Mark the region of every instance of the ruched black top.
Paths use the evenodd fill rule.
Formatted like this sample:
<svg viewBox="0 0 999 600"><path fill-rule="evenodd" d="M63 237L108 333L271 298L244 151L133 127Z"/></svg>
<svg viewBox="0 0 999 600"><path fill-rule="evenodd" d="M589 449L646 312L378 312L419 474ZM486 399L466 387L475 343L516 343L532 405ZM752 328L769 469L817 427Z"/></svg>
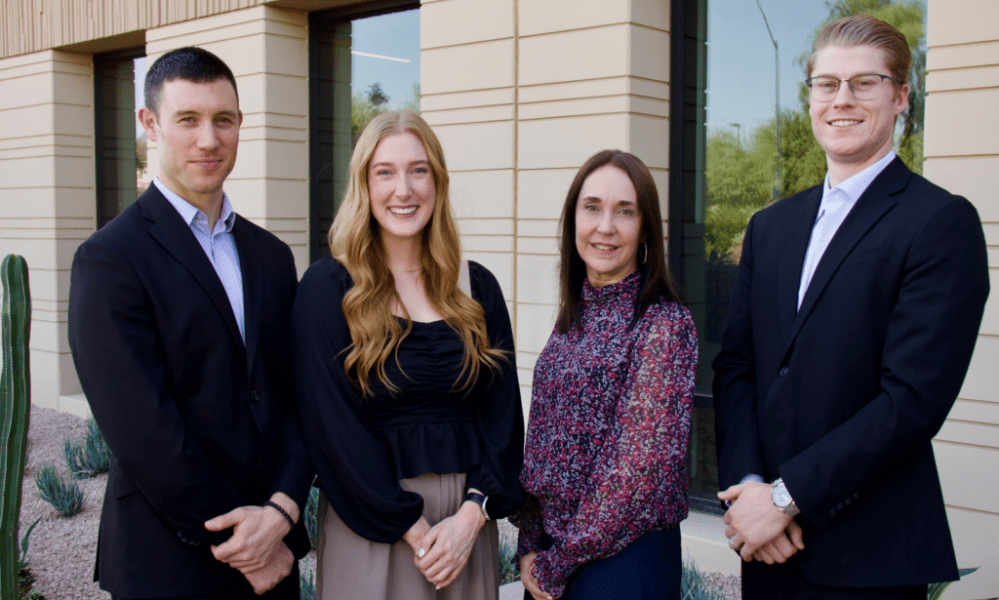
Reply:
<svg viewBox="0 0 999 600"><path fill-rule="evenodd" d="M466 484L488 495L487 509L491 518L505 517L521 505L523 492L518 479L523 460L523 417L513 351L513 338L508 312L497 280L485 267L469 261L472 297L484 307L488 336L493 347L508 351L508 361L500 361L500 371L481 368L478 380L470 392L457 386L465 349L459 336L444 321L414 322L412 332L399 344L398 363L390 357L385 366L388 377L400 390L393 395L375 376L370 377L374 397L363 399L345 375L344 362L351 339L342 310L342 299L353 284L349 273L338 261L328 258L311 265L299 285L291 319L292 354L303 429L322 489L340 518L356 533L374 542L395 543L420 518L424 502L420 496L402 489L397 480L427 473L467 473Z"/></svg>

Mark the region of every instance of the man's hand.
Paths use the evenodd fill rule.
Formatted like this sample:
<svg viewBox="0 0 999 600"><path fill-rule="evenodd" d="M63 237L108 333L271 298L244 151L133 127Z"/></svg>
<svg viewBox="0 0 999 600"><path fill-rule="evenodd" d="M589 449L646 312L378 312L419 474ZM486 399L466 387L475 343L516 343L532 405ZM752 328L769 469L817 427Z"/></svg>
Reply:
<svg viewBox="0 0 999 600"><path fill-rule="evenodd" d="M421 542L421 547L430 549L424 557L417 557L416 564L427 580L438 589L445 587L454 581L466 564L473 544L479 531L484 525L486 520L479 506L472 502L464 502L455 515L446 518L430 529Z"/></svg>
<svg viewBox="0 0 999 600"><path fill-rule="evenodd" d="M551 595L541 589L537 581L532 572L534 561L538 554L535 550L521 557L519 564L521 575L521 580L525 588L530 594L534 600L553 600Z"/></svg>
<svg viewBox="0 0 999 600"><path fill-rule="evenodd" d="M263 567L259 569L242 573L252 586L256 594L260 595L270 590L291 573L295 561L292 553L282 541L278 547L272 559Z"/></svg>
<svg viewBox="0 0 999 600"><path fill-rule="evenodd" d="M802 530L800 526L792 519L783 533L779 535L770 542L758 550L753 555L753 559L764 562L768 564L783 563L789 558L797 552L804 549Z"/></svg>
<svg viewBox="0 0 999 600"><path fill-rule="evenodd" d="M232 537L220 546L212 546L212 551L216 559L226 563L244 573L258 570L268 565L280 547L283 539L291 529L291 525L281 513L272 507L243 506L208 521L205 525L206 529L213 531L220 531L230 527L234 528ZM273 495L271 500L279 504L295 519L299 513L296 503L288 496L280 492Z"/></svg>
<svg viewBox="0 0 999 600"><path fill-rule="evenodd" d="M730 541L729 546L738 552L744 561L752 560L755 552L773 540L782 533L791 521L791 517L787 516L774 505L772 499L772 485L750 481L733 486L717 494L720 499L732 501L732 505L726 513L723 520L728 527L725 534Z"/></svg>

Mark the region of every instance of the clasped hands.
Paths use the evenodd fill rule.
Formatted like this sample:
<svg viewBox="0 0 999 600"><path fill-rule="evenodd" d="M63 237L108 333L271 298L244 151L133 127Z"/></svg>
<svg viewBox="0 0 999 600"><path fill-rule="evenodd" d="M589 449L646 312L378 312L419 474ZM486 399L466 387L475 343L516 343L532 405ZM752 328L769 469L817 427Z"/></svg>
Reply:
<svg viewBox="0 0 999 600"><path fill-rule="evenodd" d="M423 516L407 532L403 538L414 550L414 563L429 583L440 589L451 584L466 565L477 534L487 521L479 506L471 502L464 502L455 514L444 519L432 527Z"/></svg>
<svg viewBox="0 0 999 600"><path fill-rule="evenodd" d="M221 545L212 547L213 557L240 571L252 586L256 594L260 595L270 590L291 573L295 560L291 550L284 544L283 539L291 529L291 525L281 513L269 506L243 506L205 522L205 528L211 531L220 531L233 526L233 535ZM270 500L282 506L297 523L299 515L297 504L286 494L277 491Z"/></svg>
<svg viewBox="0 0 999 600"><path fill-rule="evenodd" d="M769 564L782 563L804 547L801 527L792 519L775 506L772 500L772 487L768 484L749 481L731 487L718 493L718 499L731 501L731 505L724 517L724 523L728 525L725 534L729 541L729 546L738 552L744 561L758 560Z"/></svg>

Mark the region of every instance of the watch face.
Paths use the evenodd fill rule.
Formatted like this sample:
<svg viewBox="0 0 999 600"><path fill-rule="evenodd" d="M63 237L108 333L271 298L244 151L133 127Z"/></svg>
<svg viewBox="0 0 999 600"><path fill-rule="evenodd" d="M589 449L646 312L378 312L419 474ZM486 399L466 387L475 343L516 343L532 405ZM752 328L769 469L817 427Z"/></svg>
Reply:
<svg viewBox="0 0 999 600"><path fill-rule="evenodd" d="M772 495L772 499L775 505L781 508L788 506L791 502L791 498L785 486L781 485L778 485L773 487Z"/></svg>

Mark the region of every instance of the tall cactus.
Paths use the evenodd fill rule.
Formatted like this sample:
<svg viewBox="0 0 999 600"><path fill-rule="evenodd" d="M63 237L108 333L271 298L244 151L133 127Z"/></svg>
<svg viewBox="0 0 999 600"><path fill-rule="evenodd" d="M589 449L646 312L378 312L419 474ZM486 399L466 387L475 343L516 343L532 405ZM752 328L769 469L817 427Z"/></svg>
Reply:
<svg viewBox="0 0 999 600"><path fill-rule="evenodd" d="M13 600L17 597L18 519L20 506L22 477L25 463L30 404L30 387L28 345L31 312L27 264L21 256L7 255L0 266L3 294L2 317L2 342L3 364L0 373L0 473L0 600Z"/></svg>

